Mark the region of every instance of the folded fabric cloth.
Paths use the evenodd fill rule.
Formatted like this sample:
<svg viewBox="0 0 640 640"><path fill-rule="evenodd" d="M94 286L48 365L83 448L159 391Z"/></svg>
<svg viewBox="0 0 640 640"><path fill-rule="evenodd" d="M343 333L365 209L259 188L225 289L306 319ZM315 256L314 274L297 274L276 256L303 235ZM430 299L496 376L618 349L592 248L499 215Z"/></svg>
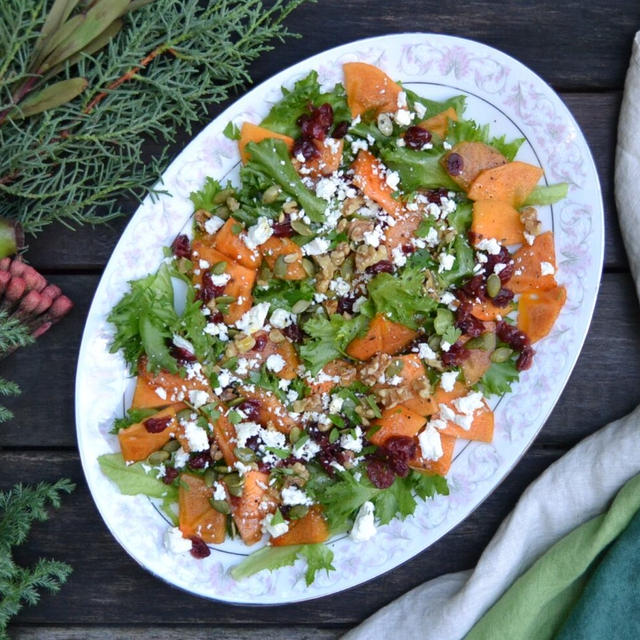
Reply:
<svg viewBox="0 0 640 640"><path fill-rule="evenodd" d="M636 512L633 520L608 551L589 580L580 599L555 640L587 640L614 637L618 640L637 640L640 636L640 617L638 609L638 599L640 592L640 512Z"/></svg>
<svg viewBox="0 0 640 640"><path fill-rule="evenodd" d="M513 511L503 523L481 557L475 569L439 577L414 589L378 612L344 636L344 640L362 640L385 635L390 628L399 636L429 640L456 640L464 637L505 591L553 545L573 531L577 538L586 534L575 529L587 521L585 532L596 535L599 519L592 520L607 510L613 498L627 482L640 473L640 406L634 412L602 429L584 440L549 468L526 490ZM640 129L640 32L635 38L619 122L615 185L618 213L633 276L640 296ZM487 638L498 639L515 637L493 628ZM618 637L618 629L609 629L606 637ZM568 587L570 578L564 574L564 588ZM549 589L548 574L542 587ZM528 635L531 640L539 640L537 635ZM610 534L602 540L613 540Z"/></svg>

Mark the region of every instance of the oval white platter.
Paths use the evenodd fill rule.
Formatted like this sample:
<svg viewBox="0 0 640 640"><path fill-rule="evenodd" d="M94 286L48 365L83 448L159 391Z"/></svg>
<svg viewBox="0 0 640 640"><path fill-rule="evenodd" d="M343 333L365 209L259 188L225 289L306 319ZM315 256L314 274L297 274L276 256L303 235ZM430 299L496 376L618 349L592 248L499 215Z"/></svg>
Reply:
<svg viewBox="0 0 640 640"><path fill-rule="evenodd" d="M330 595L373 578L393 568L430 546L471 513L498 485L532 443L561 394L576 361L588 329L597 294L603 257L603 208L595 166L582 133L567 108L549 86L525 66L497 50L472 41L441 35L409 33L361 40L326 51L286 69L243 96L205 128L172 163L163 176L163 188L170 194L144 201L124 231L103 274L88 315L79 356L76 386L76 416L79 450L88 485L107 527L132 558L158 577L193 594L238 604L282 604ZM362 61L377 65L418 94L437 99L463 93L469 97L466 116L491 125L492 134L527 138L517 158L543 167L546 183L570 182L569 196L559 204L541 209L544 228L554 230L558 265L558 280L568 288L568 301L551 334L538 344L533 368L522 374L520 383L496 404L496 433L492 444L460 442L448 478L451 493L420 504L412 517L380 527L374 539L356 544L347 537L332 542L336 572L319 573L313 586L305 587L303 562L272 572L263 572L241 582L234 581L226 571L248 552L240 543L226 543L204 560L168 553L161 542L168 523L144 496L125 496L100 472L97 456L118 450L116 437L109 433L114 418L123 414L123 398L133 387L122 357L108 352L112 331L105 317L127 289L127 282L157 269L163 256L162 251L180 231L189 228L192 209L188 194L202 185L206 176L233 177L238 165L237 144L221 134L227 123L259 122L280 95L281 86L289 86L315 68L323 85L342 81L342 62Z"/></svg>

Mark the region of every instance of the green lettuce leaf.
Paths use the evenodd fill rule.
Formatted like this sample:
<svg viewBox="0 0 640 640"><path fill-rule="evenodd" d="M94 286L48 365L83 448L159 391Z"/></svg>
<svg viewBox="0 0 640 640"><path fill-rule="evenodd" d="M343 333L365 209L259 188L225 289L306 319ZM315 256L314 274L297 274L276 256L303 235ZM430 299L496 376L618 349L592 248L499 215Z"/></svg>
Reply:
<svg viewBox="0 0 640 640"><path fill-rule="evenodd" d="M214 198L222 191L233 188L230 182L223 186L220 182L208 176L200 190L190 193L190 198L194 205L195 210L203 209L207 211L211 212L220 205L214 202Z"/></svg>
<svg viewBox="0 0 640 640"><path fill-rule="evenodd" d="M330 361L343 355L348 344L365 330L370 320L364 315L357 315L350 319L345 319L342 315L334 314L330 318L320 315L310 318L303 327L305 332L311 337L300 347L300 353L313 375L317 374L323 366Z"/></svg>
<svg viewBox="0 0 640 640"><path fill-rule="evenodd" d="M403 89L407 95L407 101L410 108L414 109L415 103L420 103L427 109L423 120L441 113L451 107L453 107L460 118L464 112L466 107L466 96L462 95L455 96L443 101L436 101L425 98L404 87Z"/></svg>
<svg viewBox="0 0 640 640"><path fill-rule="evenodd" d="M399 274L380 273L369 282L367 286L374 313L383 313L393 321L404 325L412 329L416 329L437 305L436 301L424 294L423 287L425 276L420 270L412 268L406 268Z"/></svg>
<svg viewBox="0 0 640 640"><path fill-rule="evenodd" d="M519 377L519 373L515 366L516 356L509 360L499 363L492 363L476 386L482 391L485 396L496 395L502 395L510 391L512 383L518 381Z"/></svg>
<svg viewBox="0 0 640 640"><path fill-rule="evenodd" d="M530 193L523 206L541 206L553 204L565 198L568 193L568 183L564 182L546 186L542 185L538 186Z"/></svg>
<svg viewBox="0 0 640 640"><path fill-rule="evenodd" d="M289 311L299 300L312 301L315 289L309 280L290 281L273 279L268 286L264 287L257 286L253 293L254 303L265 302L270 302L272 310L279 308Z"/></svg>
<svg viewBox="0 0 640 640"><path fill-rule="evenodd" d="M519 149L525 140L524 138L518 138L508 143L505 136L495 137L491 137L489 124L479 125L474 120L461 120L456 121L451 121L447 136L447 141L453 145L457 143L465 141L470 142L482 142L491 146L504 155L508 161L512 161L515 157Z"/></svg>
<svg viewBox="0 0 640 640"><path fill-rule="evenodd" d="M380 154L385 165L398 172L400 179L400 183L404 191L409 192L422 188L429 189L435 189L441 187L455 191L459 191L460 187L451 179L440 163L442 153L435 149L427 151L417 151L405 148L387 148L381 149Z"/></svg>
<svg viewBox="0 0 640 640"><path fill-rule="evenodd" d="M114 425L110 433L116 434L121 430L130 426L141 422L158 411L157 409L137 409L131 408L127 411L127 415L121 418L116 418L114 421Z"/></svg>
<svg viewBox="0 0 640 640"><path fill-rule="evenodd" d="M294 545L279 547L266 546L248 556L243 561L231 568L230 573L235 580L241 580L264 570L272 571L285 566L292 566L298 558L304 558L307 563L305 578L307 586L313 583L316 572L323 569L328 572L336 569L332 565L334 554L325 544L307 544L305 545Z"/></svg>
<svg viewBox="0 0 640 640"><path fill-rule="evenodd" d="M249 143L246 148L250 155L250 159L246 166L241 170L241 176L243 181L251 174L257 173L280 186L284 192L288 194L299 203L311 220L315 222L324 222L324 214L328 205L327 201L318 197L305 187L292 164L286 144L282 140L266 139L258 143Z"/></svg>
<svg viewBox="0 0 640 640"><path fill-rule="evenodd" d="M475 262L473 250L466 238L466 234L457 236L454 241L451 250L455 256L455 260L452 269L438 274L438 280L442 287L445 288L454 283L458 283L463 279L472 275Z"/></svg>

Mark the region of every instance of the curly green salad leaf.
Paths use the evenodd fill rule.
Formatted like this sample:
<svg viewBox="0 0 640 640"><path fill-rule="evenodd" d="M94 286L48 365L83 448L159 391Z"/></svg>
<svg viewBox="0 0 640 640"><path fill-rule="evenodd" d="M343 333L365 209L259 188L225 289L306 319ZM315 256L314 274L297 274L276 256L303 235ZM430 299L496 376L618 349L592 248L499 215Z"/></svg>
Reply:
<svg viewBox="0 0 640 640"><path fill-rule="evenodd" d="M516 367L516 356L504 362L498 363L492 363L489 368L478 383L478 387L486 396L495 395L502 395L510 391L512 383L518 381L519 377L519 373Z"/></svg>
<svg viewBox="0 0 640 640"><path fill-rule="evenodd" d="M407 192L413 192L420 188L431 189L444 188L458 191L459 187L450 177L443 167L441 161L444 153L436 148L426 151L417 151L403 147L393 148L380 149L380 155L384 163L393 170L398 172L403 189Z"/></svg>
<svg viewBox="0 0 640 640"><path fill-rule="evenodd" d="M541 206L553 204L565 198L568 193L568 184L565 182L551 185L542 185L535 187L528 197L523 206Z"/></svg>

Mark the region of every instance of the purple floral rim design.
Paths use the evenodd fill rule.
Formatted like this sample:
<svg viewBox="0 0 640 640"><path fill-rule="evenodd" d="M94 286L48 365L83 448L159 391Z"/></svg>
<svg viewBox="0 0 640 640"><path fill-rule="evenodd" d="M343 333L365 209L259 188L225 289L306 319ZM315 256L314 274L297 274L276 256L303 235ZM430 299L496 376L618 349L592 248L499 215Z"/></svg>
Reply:
<svg viewBox="0 0 640 640"><path fill-rule="evenodd" d="M364 39L326 51L288 68L246 94L205 128L182 152L163 175L163 187L171 194L145 200L125 230L105 270L89 312L79 356L76 385L76 418L79 449L84 470L95 503L112 534L137 562L162 579L193 594L239 604L282 604L333 594L380 575L427 548L472 512L494 489L519 460L542 427L566 383L579 354L595 304L603 257L603 208L595 166L580 129L558 96L536 75L514 59L485 45L451 36L413 33ZM114 417L121 414L122 398L131 386L122 357L107 350L112 334L105 317L127 288L127 281L156 270L162 258L162 250L188 222L193 210L188 195L209 176L220 177L231 171L238 158L236 145L221 134L229 120L258 122L279 97L281 85L289 86L313 68L325 85L342 80L341 64L353 60L374 63L418 93L437 98L463 93L468 94L468 116L491 124L493 133L528 139L518 158L543 166L548 183L564 181L571 183L568 199L541 212L544 227L554 229L559 268L558 280L568 288L568 301L551 335L538 344L536 362L512 392L496 403L496 433L493 443L460 443L448 478L452 494L419 504L414 516L379 528L376 538L359 544L345 538L333 542L335 572L320 575L312 586L305 587L303 563L235 582L226 571L246 549L232 542L221 547L233 553L214 552L205 561L166 553L161 540L167 524L144 496L124 496L100 471L96 457L117 450L117 440L109 431Z"/></svg>

